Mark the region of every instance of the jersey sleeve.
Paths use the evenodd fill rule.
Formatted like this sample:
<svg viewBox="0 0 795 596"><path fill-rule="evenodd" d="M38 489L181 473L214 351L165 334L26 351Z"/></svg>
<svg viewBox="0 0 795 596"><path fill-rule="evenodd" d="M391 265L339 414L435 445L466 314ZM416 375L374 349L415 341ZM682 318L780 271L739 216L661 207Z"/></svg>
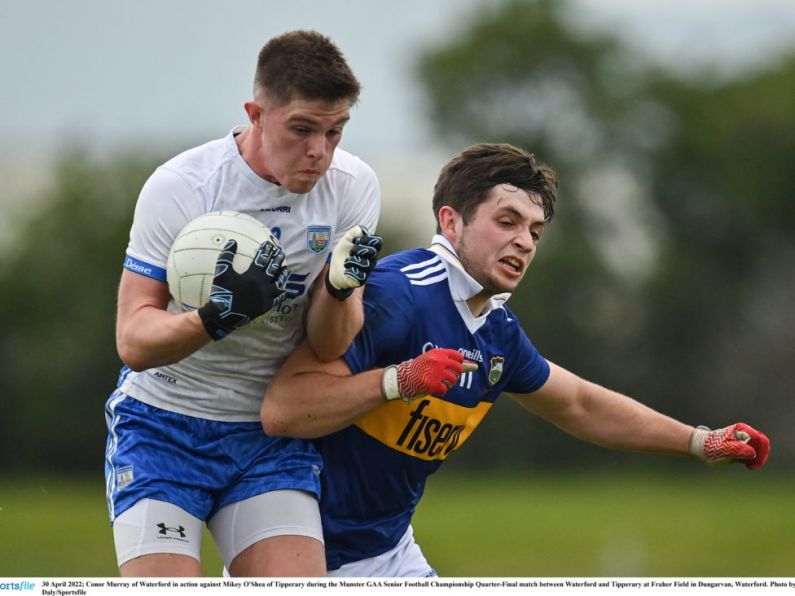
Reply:
<svg viewBox="0 0 795 596"><path fill-rule="evenodd" d="M342 239L349 229L357 225L364 225L371 234L376 230L380 212L380 203L381 199L379 183L375 173L370 166L356 157L357 162L356 175L351 177L343 190L342 206L332 241L334 247Z"/></svg>
<svg viewBox="0 0 795 596"><path fill-rule="evenodd" d="M136 204L124 265L125 269L166 282L166 265L171 247L178 233L189 222L203 213L201 202L195 198L187 182L174 172L162 167L154 172L143 186Z"/></svg>
<svg viewBox="0 0 795 596"><path fill-rule="evenodd" d="M521 327L517 323L514 344L516 356L512 359L517 363L504 390L513 393L530 393L539 389L547 382L550 372L550 368L548 362L535 348Z"/></svg>
<svg viewBox="0 0 795 596"><path fill-rule="evenodd" d="M400 271L376 269L365 286L364 297L364 309L365 319L364 326L345 353L344 358L354 374L365 371L377 366L384 366L398 362L403 359L400 355L404 351L414 315L414 297L404 276Z"/></svg>

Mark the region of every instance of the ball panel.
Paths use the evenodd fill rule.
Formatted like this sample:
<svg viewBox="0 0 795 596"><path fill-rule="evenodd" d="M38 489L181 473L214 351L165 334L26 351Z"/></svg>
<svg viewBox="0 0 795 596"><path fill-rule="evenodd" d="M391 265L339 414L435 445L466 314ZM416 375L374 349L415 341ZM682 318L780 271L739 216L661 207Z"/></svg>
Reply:
<svg viewBox="0 0 795 596"><path fill-rule="evenodd" d="M167 279L170 291L176 302L184 308L197 308L208 301L218 255L229 239L235 239L238 245L232 268L241 274L248 268L260 245L268 239L278 245L278 241L272 234L267 226L250 216L237 212L223 211L203 215L189 222L177 236L171 249L167 264Z"/></svg>

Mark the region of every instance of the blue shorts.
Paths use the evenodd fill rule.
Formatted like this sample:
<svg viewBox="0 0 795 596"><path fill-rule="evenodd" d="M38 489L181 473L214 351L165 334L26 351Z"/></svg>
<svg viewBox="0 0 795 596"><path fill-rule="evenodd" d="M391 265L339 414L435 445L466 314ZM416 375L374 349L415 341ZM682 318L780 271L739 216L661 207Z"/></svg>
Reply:
<svg viewBox="0 0 795 596"><path fill-rule="evenodd" d="M258 422L220 422L193 417L164 410L145 404L116 390L106 402L106 414L109 432L105 460L105 479L110 522L140 500L149 498L174 504L205 522L224 506L275 490L289 489L306 491L319 499L322 460L310 441L267 436Z"/></svg>

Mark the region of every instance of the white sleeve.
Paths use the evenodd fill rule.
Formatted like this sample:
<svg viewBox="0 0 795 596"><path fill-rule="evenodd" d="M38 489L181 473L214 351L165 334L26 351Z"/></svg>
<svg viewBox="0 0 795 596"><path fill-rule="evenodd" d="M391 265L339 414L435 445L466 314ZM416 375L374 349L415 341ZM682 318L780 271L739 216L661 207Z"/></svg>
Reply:
<svg viewBox="0 0 795 596"><path fill-rule="evenodd" d="M350 182L344 190L334 236L332 240L334 247L342 239L348 230L356 225L364 225L371 234L376 231L380 212L380 203L381 199L379 183L375 173L368 164L356 158L358 163L356 175L352 177Z"/></svg>
<svg viewBox="0 0 795 596"><path fill-rule="evenodd" d="M170 249L179 231L190 221L201 215L204 211L202 200L196 196L186 181L172 170L160 167L150 177L144 185L139 195L130 232L130 239L127 249L127 257L149 266L165 270Z"/></svg>

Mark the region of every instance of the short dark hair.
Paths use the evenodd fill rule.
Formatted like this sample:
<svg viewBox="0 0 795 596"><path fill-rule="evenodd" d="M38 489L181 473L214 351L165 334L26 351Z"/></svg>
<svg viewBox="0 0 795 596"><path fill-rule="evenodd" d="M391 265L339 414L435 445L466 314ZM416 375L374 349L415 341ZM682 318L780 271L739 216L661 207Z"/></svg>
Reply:
<svg viewBox="0 0 795 596"><path fill-rule="evenodd" d="M327 37L314 31L297 30L285 33L273 38L264 45L259 53L254 81L254 94L264 92L268 98L282 106L297 97L304 99L331 101L346 99L353 105L357 102L360 91L360 84L349 67L340 49Z"/></svg>
<svg viewBox="0 0 795 596"><path fill-rule="evenodd" d="M433 208L437 221L437 232L441 231L438 218L439 210L444 206L450 206L460 213L465 225L475 213L480 205L488 199L492 189L499 184L509 184L538 197L547 223L553 217L558 183L556 174L549 166L537 162L533 154L509 144L477 144L467 148L459 155L451 160L444 166L434 187Z"/></svg>

